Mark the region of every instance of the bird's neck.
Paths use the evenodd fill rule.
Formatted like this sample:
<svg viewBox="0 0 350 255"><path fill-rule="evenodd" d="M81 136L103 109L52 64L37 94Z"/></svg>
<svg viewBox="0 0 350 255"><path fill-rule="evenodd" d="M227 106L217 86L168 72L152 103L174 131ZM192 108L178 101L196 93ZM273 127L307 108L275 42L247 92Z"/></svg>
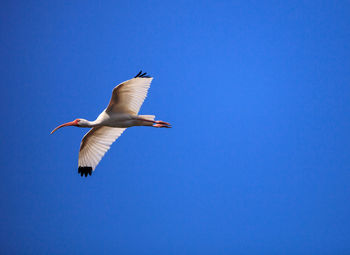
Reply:
<svg viewBox="0 0 350 255"><path fill-rule="evenodd" d="M90 121L85 119L81 119L81 126L84 127L91 127L89 128L95 127L102 126L104 122L110 118L109 115L106 114L104 110L97 118L96 120L92 121Z"/></svg>
<svg viewBox="0 0 350 255"><path fill-rule="evenodd" d="M101 121L97 119L93 121L85 120L86 119L82 120L81 120L79 124L80 127L87 127L91 128L99 126L102 123L100 123Z"/></svg>

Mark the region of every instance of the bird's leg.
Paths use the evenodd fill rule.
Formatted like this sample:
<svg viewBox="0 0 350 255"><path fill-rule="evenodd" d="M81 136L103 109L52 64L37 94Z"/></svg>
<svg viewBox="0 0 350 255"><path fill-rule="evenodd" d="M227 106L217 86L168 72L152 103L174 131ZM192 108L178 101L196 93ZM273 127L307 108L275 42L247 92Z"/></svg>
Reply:
<svg viewBox="0 0 350 255"><path fill-rule="evenodd" d="M155 124L153 124L153 127L160 128L164 127L165 128L171 128L171 124L170 123L158 120L159 121L154 121Z"/></svg>

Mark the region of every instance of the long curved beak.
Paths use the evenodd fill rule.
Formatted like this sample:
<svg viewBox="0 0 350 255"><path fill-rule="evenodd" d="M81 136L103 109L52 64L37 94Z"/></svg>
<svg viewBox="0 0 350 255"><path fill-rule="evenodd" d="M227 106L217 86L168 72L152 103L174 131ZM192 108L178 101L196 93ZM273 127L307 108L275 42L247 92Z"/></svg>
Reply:
<svg viewBox="0 0 350 255"><path fill-rule="evenodd" d="M63 127L70 126L77 126L77 122L76 121L72 121L72 122L65 123L61 125L60 125L53 130L52 130L50 134L52 134L59 129Z"/></svg>

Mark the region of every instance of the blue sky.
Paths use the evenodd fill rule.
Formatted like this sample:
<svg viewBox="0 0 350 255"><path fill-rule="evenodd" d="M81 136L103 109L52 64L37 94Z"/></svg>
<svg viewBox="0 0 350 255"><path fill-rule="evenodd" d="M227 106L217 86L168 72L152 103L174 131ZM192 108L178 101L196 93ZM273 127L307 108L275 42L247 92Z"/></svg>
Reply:
<svg viewBox="0 0 350 255"><path fill-rule="evenodd" d="M246 1L4 1L0 10L1 104L1 155L0 187L1 223L0 244L1 254L348 254L350 250L350 161L349 157L350 99L350 5L348 1ZM128 129L115 143L90 178L81 178L77 173L77 160L80 141L87 129L65 128L50 136L50 131L59 124L79 118L93 120L107 106L113 86L136 75L142 69L155 77L142 109L141 114L155 114L157 118L172 123L173 129L139 127Z"/></svg>

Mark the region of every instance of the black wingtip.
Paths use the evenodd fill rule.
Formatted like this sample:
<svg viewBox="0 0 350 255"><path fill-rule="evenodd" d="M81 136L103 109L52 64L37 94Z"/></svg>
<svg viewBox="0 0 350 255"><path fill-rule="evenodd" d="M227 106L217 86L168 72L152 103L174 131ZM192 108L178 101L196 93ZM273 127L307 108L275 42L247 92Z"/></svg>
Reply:
<svg viewBox="0 0 350 255"><path fill-rule="evenodd" d="M85 174L85 177L87 177L89 173L90 176L92 173L92 167L80 167L79 165L78 170L78 172L81 176L82 178Z"/></svg>
<svg viewBox="0 0 350 255"><path fill-rule="evenodd" d="M146 72L142 73L142 69L134 78L151 78L151 76L147 75L147 73Z"/></svg>

